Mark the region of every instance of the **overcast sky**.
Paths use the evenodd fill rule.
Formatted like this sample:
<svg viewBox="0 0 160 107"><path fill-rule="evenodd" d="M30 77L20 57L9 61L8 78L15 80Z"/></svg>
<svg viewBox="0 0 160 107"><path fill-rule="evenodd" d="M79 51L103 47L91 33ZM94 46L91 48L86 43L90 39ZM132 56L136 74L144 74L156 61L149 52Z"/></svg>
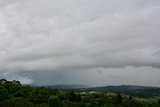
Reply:
<svg viewBox="0 0 160 107"><path fill-rule="evenodd" d="M160 10L160 0L0 0L0 78L11 80L15 79L20 81L24 84L44 85L63 84L83 84L91 86L118 85L128 84L135 85L160 86Z"/></svg>

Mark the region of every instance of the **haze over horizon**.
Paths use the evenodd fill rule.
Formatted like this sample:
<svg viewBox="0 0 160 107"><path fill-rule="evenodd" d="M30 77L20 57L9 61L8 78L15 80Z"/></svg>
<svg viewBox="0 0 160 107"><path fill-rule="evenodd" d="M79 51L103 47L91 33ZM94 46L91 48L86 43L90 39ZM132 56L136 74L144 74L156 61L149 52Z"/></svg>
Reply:
<svg viewBox="0 0 160 107"><path fill-rule="evenodd" d="M45 85L62 84L83 84L91 86L118 85L133 85L156 86L160 87L160 34L160 0L66 0L0 0L0 79L3 78L10 80L18 80L23 84Z"/></svg>

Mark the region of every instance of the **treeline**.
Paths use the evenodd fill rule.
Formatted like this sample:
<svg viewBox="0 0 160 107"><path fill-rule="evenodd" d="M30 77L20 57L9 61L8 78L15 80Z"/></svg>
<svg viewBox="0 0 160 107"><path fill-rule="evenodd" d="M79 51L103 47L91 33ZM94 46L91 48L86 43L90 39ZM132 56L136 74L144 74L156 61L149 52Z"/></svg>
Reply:
<svg viewBox="0 0 160 107"><path fill-rule="evenodd" d="M127 96L119 94L121 93L116 93L110 94L106 92L96 92L88 93L82 92L84 93L69 91L61 91L57 89L53 89L41 87L37 88L28 86L21 86L20 82L18 81L14 81L0 80L0 107L160 107L160 99L156 98L156 102L145 102L136 100L131 97L133 96Z"/></svg>

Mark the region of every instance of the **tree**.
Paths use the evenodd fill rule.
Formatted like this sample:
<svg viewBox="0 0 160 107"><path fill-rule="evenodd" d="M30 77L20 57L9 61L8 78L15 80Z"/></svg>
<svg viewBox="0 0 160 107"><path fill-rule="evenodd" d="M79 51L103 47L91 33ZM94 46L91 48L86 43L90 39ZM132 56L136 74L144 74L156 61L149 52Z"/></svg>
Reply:
<svg viewBox="0 0 160 107"><path fill-rule="evenodd" d="M6 88L0 85L0 102L8 98L9 95L8 94L6 89L4 89Z"/></svg>
<svg viewBox="0 0 160 107"><path fill-rule="evenodd" d="M97 107L99 103L97 100L98 99L91 99L90 102L90 107Z"/></svg>
<svg viewBox="0 0 160 107"><path fill-rule="evenodd" d="M76 94L72 91L70 92L68 98L69 96L69 101L74 101L72 102L76 101Z"/></svg>
<svg viewBox="0 0 160 107"><path fill-rule="evenodd" d="M120 93L119 92L116 96L116 100L115 98L116 101L116 104L122 104L122 98Z"/></svg>
<svg viewBox="0 0 160 107"><path fill-rule="evenodd" d="M9 99L4 101L3 102L0 106L3 107L33 107L33 104L27 101L27 99L23 98L11 98L13 99Z"/></svg>
<svg viewBox="0 0 160 107"><path fill-rule="evenodd" d="M49 100L49 103L50 107L60 107L60 102L57 96L51 96Z"/></svg>
<svg viewBox="0 0 160 107"><path fill-rule="evenodd" d="M158 100L158 104L160 104L160 97Z"/></svg>
<svg viewBox="0 0 160 107"><path fill-rule="evenodd" d="M37 104L46 103L48 101L49 97L49 96L45 90L40 88L41 89L36 89L35 91L31 92L30 97L29 95L29 99L32 103Z"/></svg>
<svg viewBox="0 0 160 107"><path fill-rule="evenodd" d="M76 101L79 102L83 101L82 100L81 95L79 93L76 97Z"/></svg>
<svg viewBox="0 0 160 107"><path fill-rule="evenodd" d="M129 100L132 100L132 96L131 97L130 95Z"/></svg>

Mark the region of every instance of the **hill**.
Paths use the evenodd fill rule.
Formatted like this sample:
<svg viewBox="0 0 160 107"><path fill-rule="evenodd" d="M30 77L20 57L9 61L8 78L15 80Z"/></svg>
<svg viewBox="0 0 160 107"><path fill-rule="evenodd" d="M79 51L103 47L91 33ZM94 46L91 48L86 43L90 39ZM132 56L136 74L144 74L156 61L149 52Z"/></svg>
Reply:
<svg viewBox="0 0 160 107"><path fill-rule="evenodd" d="M149 96L147 97L154 96L160 96L160 88L158 87L141 86L134 85L122 85L118 86L110 86L96 87L84 89L81 90L88 91L101 91L105 92L103 91L108 92L117 92L129 95L133 95L138 96L136 95L141 96L146 96L144 97Z"/></svg>
<svg viewBox="0 0 160 107"><path fill-rule="evenodd" d="M85 85L80 85L72 84L66 85L68 84L59 84L59 85L45 86L47 88L51 88L55 89L53 88L60 89L78 89L85 88L89 88L89 86Z"/></svg>
<svg viewBox="0 0 160 107"><path fill-rule="evenodd" d="M137 96L144 97L159 96L160 96L160 88L158 87L143 86L133 85L126 85L114 86L110 86L94 87L90 87L86 85L74 85L60 84L60 85L44 86L43 87L55 89L55 88L61 90L72 90L76 91L75 90L83 92L89 92L93 91L100 92L113 92L120 93L128 95Z"/></svg>

